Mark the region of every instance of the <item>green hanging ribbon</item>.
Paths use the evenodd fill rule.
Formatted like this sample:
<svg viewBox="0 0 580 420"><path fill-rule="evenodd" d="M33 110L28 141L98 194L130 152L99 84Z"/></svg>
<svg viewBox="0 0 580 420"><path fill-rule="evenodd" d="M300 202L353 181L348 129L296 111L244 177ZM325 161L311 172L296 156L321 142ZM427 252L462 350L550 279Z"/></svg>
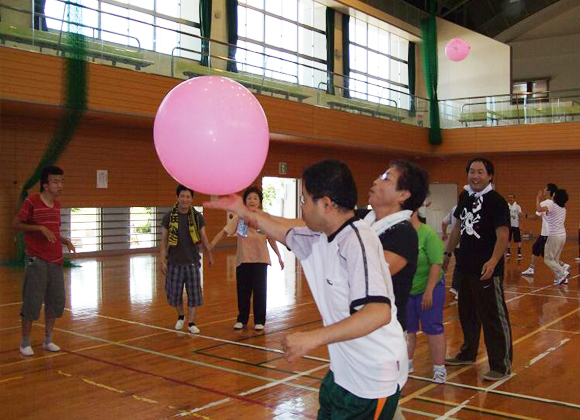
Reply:
<svg viewBox="0 0 580 420"><path fill-rule="evenodd" d="M63 37L64 74L65 81L64 102L64 111L60 122L45 152L33 173L23 185L17 206L18 210L28 195L28 190L39 182L42 170L46 166L55 164L70 142L87 107L87 64L86 41L84 36L78 33L70 32ZM24 233L19 231L16 240L17 261L12 261L9 265L24 265L25 250ZM82 23L80 8L69 6L69 12L68 21ZM75 28L73 23L69 27Z"/></svg>
<svg viewBox="0 0 580 420"><path fill-rule="evenodd" d="M435 0L430 0L430 14L428 18L422 20L421 24L422 40L423 66L425 75L426 87L429 100L430 127L429 138L430 145L438 145L442 144L442 138L437 91L438 77L437 36L435 11L436 11Z"/></svg>

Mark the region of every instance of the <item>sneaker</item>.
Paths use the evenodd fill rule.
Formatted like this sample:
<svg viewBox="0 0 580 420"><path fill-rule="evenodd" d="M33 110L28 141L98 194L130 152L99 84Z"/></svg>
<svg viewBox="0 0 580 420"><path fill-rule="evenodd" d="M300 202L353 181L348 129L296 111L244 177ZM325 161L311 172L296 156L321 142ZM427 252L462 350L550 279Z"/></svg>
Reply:
<svg viewBox="0 0 580 420"><path fill-rule="evenodd" d="M455 296L455 300L458 300L459 293L458 295L458 292Z"/></svg>
<svg viewBox="0 0 580 420"><path fill-rule="evenodd" d="M511 257L511 253L509 252L507 252L506 255L507 258L510 258Z"/></svg>
<svg viewBox="0 0 580 420"><path fill-rule="evenodd" d="M449 292L451 292L453 294L457 295L458 293L458 292L455 288L451 287L449 290Z"/></svg>
<svg viewBox="0 0 580 420"><path fill-rule="evenodd" d="M446 381L447 376L447 372L445 368L434 368L432 380L437 383L445 383Z"/></svg>
<svg viewBox="0 0 580 420"><path fill-rule="evenodd" d="M556 280L558 280L558 283L556 283L560 285L563 284L568 284L568 279L570 274L567 272L566 272Z"/></svg>
<svg viewBox="0 0 580 420"><path fill-rule="evenodd" d="M562 267L564 271L569 272L570 270L570 265L565 263L561 265L563 266Z"/></svg>
<svg viewBox="0 0 580 420"><path fill-rule="evenodd" d="M34 355L34 352L31 346L22 347L21 345L20 350L21 356L30 357Z"/></svg>
<svg viewBox="0 0 580 420"><path fill-rule="evenodd" d="M241 329L245 326L240 322L238 322L234 324L233 328L237 330Z"/></svg>
<svg viewBox="0 0 580 420"><path fill-rule="evenodd" d="M195 325L188 326L188 329L191 334L198 334L200 331L198 327L194 324Z"/></svg>
<svg viewBox="0 0 580 420"><path fill-rule="evenodd" d="M526 276L534 276L534 268L532 267L530 267L521 273L523 274L521 275Z"/></svg>
<svg viewBox="0 0 580 420"><path fill-rule="evenodd" d="M182 330L184 326L184 320L179 318L174 327L177 330Z"/></svg>
<svg viewBox="0 0 580 420"><path fill-rule="evenodd" d="M256 324L255 326L255 330L258 331L264 330L264 325L262 324Z"/></svg>
<svg viewBox="0 0 580 420"><path fill-rule="evenodd" d="M62 349L60 347L55 344L51 342L47 344L45 343L42 344L42 349L53 352L58 352Z"/></svg>
<svg viewBox="0 0 580 420"><path fill-rule="evenodd" d="M465 365L471 365L475 363L475 361L473 360L469 360L461 359L457 357L454 357L450 358L446 358L445 360L445 364L448 365L452 366Z"/></svg>
<svg viewBox="0 0 580 420"><path fill-rule="evenodd" d="M523 257L521 253L518 253L517 258L519 260L523 259Z"/></svg>
<svg viewBox="0 0 580 420"><path fill-rule="evenodd" d="M492 381L497 381L508 377L511 375L508 373L506 374L491 370L483 375L483 379L485 380Z"/></svg>
<svg viewBox="0 0 580 420"><path fill-rule="evenodd" d="M409 360L408 363L408 372L409 374L414 372L414 365L413 360Z"/></svg>
<svg viewBox="0 0 580 420"><path fill-rule="evenodd" d="M580 257L576 258L575 257L575 262L579 262L580 264Z"/></svg>

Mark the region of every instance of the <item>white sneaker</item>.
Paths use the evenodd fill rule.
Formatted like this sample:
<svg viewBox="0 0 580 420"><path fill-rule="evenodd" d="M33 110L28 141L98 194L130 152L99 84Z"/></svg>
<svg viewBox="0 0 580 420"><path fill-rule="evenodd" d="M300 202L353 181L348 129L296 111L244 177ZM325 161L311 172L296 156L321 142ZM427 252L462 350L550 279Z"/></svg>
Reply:
<svg viewBox="0 0 580 420"><path fill-rule="evenodd" d="M575 262L579 262L580 264L580 257L576 258L575 257Z"/></svg>
<svg viewBox="0 0 580 420"><path fill-rule="evenodd" d="M42 349L53 352L58 352L62 349L60 347L55 344L51 342L47 344L45 343L42 344Z"/></svg>
<svg viewBox="0 0 580 420"><path fill-rule="evenodd" d="M234 324L233 328L237 330L241 329L245 326L240 322L238 322Z"/></svg>
<svg viewBox="0 0 580 420"><path fill-rule="evenodd" d="M569 274L568 272L565 272L563 275L558 278L558 284L560 285L564 284L568 284L568 280Z"/></svg>
<svg viewBox="0 0 580 420"><path fill-rule="evenodd" d="M447 372L445 368L444 367L442 368L434 368L433 375L433 381L437 383L444 383L446 382Z"/></svg>
<svg viewBox="0 0 580 420"><path fill-rule="evenodd" d="M570 265L565 263L561 265L563 266L562 267L564 271L569 272L570 270Z"/></svg>
<svg viewBox="0 0 580 420"><path fill-rule="evenodd" d="M454 288L452 286L449 290L450 293L457 295L458 293L458 291Z"/></svg>
<svg viewBox="0 0 580 420"><path fill-rule="evenodd" d="M534 268L532 267L530 267L521 273L523 274L521 275L526 276L534 276Z"/></svg>
<svg viewBox="0 0 580 420"><path fill-rule="evenodd" d="M413 373L414 371L414 364L413 360L409 360L408 363L408 373Z"/></svg>
<svg viewBox="0 0 580 420"><path fill-rule="evenodd" d="M182 330L184 326L184 320L179 318L174 327L177 330Z"/></svg>
<svg viewBox="0 0 580 420"><path fill-rule="evenodd" d="M21 356L30 357L34 355L34 352L31 346L22 347L21 345L20 350Z"/></svg>
<svg viewBox="0 0 580 420"><path fill-rule="evenodd" d="M264 325L262 324L256 324L255 326L255 330L258 331L264 330Z"/></svg>
<svg viewBox="0 0 580 420"><path fill-rule="evenodd" d="M192 326L188 326L188 329L190 333L194 334L198 334L200 332L199 328L195 325L190 325Z"/></svg>

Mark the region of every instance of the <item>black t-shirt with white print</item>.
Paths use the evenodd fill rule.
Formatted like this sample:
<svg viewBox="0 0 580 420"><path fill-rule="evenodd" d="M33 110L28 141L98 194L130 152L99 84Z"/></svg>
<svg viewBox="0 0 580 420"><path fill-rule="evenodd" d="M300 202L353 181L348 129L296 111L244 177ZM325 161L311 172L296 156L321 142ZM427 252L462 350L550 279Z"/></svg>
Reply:
<svg viewBox="0 0 580 420"><path fill-rule="evenodd" d="M460 245L461 251L458 263L458 267L461 272L472 274L480 274L483 266L491 257L497 240L496 228L503 226L510 227L510 214L507 202L497 191L493 190L479 197L471 196L467 194L463 195L455 211L454 215L460 223ZM504 270L504 262L503 255L495 268L493 276L503 276Z"/></svg>

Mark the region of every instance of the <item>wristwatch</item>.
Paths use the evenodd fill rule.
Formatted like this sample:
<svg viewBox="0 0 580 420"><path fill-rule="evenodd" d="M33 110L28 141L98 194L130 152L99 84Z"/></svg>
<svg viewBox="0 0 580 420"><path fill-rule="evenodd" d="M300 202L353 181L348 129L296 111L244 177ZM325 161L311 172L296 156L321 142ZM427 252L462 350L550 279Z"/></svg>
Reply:
<svg viewBox="0 0 580 420"><path fill-rule="evenodd" d="M452 255L452 253L450 252L445 251L444 254L444 256L451 257Z"/></svg>

